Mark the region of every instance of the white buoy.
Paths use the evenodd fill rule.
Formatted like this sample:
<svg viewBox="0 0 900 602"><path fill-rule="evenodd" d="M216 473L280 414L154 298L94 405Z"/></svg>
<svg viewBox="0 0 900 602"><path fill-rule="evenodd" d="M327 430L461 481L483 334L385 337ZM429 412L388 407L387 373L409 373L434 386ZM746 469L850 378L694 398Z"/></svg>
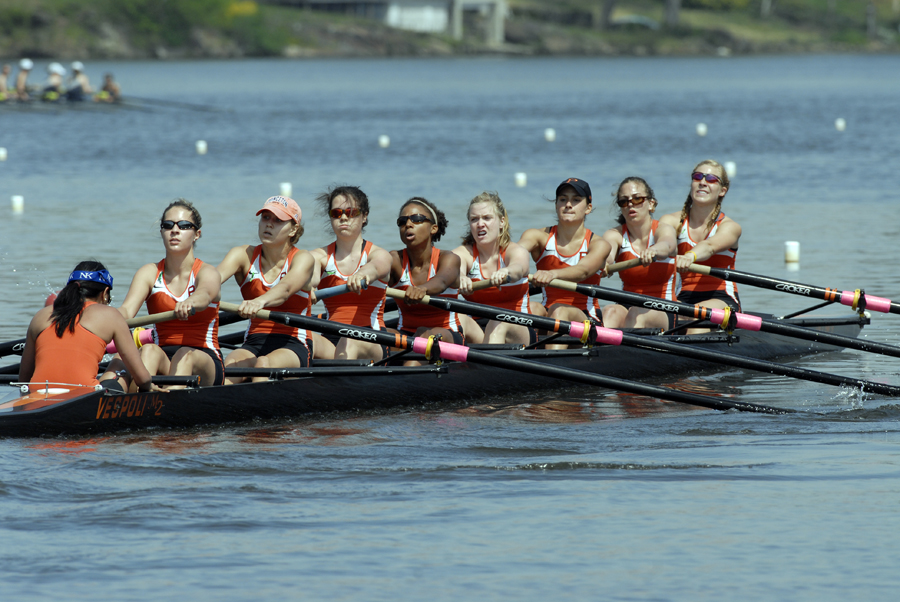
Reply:
<svg viewBox="0 0 900 602"><path fill-rule="evenodd" d="M22 214L24 211L24 197L21 195L13 195L11 198L11 203L12 213L17 214Z"/></svg>
<svg viewBox="0 0 900 602"><path fill-rule="evenodd" d="M548 142L554 142L556 138L556 134L555 129L551 128L546 128L544 134L545 140Z"/></svg>
<svg viewBox="0 0 900 602"><path fill-rule="evenodd" d="M0 161L6 161L7 159L7 149L4 147L0 147Z"/></svg>
<svg viewBox="0 0 900 602"><path fill-rule="evenodd" d="M736 163L732 161L726 161L724 164L724 168L727 175L729 179L734 178L736 174Z"/></svg>
<svg viewBox="0 0 900 602"><path fill-rule="evenodd" d="M517 172L515 175L515 185L518 187L526 187L527 183L527 176L525 172Z"/></svg>
<svg viewBox="0 0 900 602"><path fill-rule="evenodd" d="M785 263L799 263L800 259L800 243L797 241L785 241Z"/></svg>
<svg viewBox="0 0 900 602"><path fill-rule="evenodd" d="M197 155L205 155L208 149L207 142L204 140L198 140L195 144Z"/></svg>
<svg viewBox="0 0 900 602"><path fill-rule="evenodd" d="M696 131L697 135L703 137L707 135L708 129L706 124L704 123L698 123L696 127Z"/></svg>
<svg viewBox="0 0 900 602"><path fill-rule="evenodd" d="M292 184L289 182L281 182L280 185L280 195L286 197L292 197Z"/></svg>
<svg viewBox="0 0 900 602"><path fill-rule="evenodd" d="M380 135L378 139L378 143L381 148L388 148L390 145L390 140L389 136L385 135Z"/></svg>
<svg viewBox="0 0 900 602"><path fill-rule="evenodd" d="M835 121L835 127L837 131L844 131L846 128L846 122L844 118L837 118Z"/></svg>

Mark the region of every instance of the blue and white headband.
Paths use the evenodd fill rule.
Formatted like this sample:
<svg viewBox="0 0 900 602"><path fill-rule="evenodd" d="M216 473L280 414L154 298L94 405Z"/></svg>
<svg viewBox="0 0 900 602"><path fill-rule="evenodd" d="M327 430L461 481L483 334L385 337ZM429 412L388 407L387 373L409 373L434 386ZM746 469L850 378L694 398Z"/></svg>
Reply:
<svg viewBox="0 0 900 602"><path fill-rule="evenodd" d="M86 271L76 270L72 272L66 284L76 281L87 281L99 283L108 286L111 290L113 287L113 279L109 272L106 269L98 271Z"/></svg>

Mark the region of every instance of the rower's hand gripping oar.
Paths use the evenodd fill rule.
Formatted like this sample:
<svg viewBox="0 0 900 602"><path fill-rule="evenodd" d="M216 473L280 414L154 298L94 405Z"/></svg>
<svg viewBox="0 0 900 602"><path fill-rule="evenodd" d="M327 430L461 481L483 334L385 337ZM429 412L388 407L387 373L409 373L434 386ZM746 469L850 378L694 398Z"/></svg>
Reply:
<svg viewBox="0 0 900 602"><path fill-rule="evenodd" d="M820 287L723 268L719 268L697 264L693 264L687 268L692 272L751 286L832 302L838 302L859 312L866 310L871 310L883 313L891 313L900 314L900 304L893 302L889 299L866 294L861 288L851 291Z"/></svg>
<svg viewBox="0 0 900 602"><path fill-rule="evenodd" d="M502 309L465 300L442 297L431 297L427 302L433 306L448 311L494 320L530 326L561 334L566 334L581 340L583 344L590 345L596 343L627 346L684 356L711 363L726 365L837 386L848 386L883 395L900 396L900 387L806 369L774 362L717 351L707 350L690 345L674 343L655 336L641 336L625 333L620 330L596 326L590 323L561 321L556 319ZM387 288L388 296L402 296L402 291Z"/></svg>
<svg viewBox="0 0 900 602"><path fill-rule="evenodd" d="M260 310L256 316L261 319L276 321L287 325L402 349L408 349L429 356L458 361L467 361L592 385L719 410L735 410L777 414L790 413L794 411L743 402L722 400L657 386L634 382L538 362L481 351L439 340L433 337L426 339L347 325L289 313ZM225 311L237 311L238 305L222 302L219 307ZM389 288L402 295L402 291Z"/></svg>

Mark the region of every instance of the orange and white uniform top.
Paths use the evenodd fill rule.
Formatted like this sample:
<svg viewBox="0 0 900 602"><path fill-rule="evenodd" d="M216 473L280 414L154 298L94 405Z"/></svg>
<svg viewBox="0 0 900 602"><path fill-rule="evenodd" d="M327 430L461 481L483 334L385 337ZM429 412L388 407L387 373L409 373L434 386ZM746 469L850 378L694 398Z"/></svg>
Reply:
<svg viewBox="0 0 900 602"><path fill-rule="evenodd" d="M457 332L461 331L459 318L456 312L444 310L427 304L420 303L406 304L403 299L395 299L400 315L398 330L414 332L420 327L431 328L442 328ZM405 249L400 252L403 269L400 279L397 283L396 288L404 291L412 285L407 251ZM428 280L435 276L440 257L440 250L433 247L428 275ZM448 288L443 293L434 296L455 299L459 296L457 288Z"/></svg>
<svg viewBox="0 0 900 602"><path fill-rule="evenodd" d="M51 324L38 335L35 341L35 369L30 381L35 384L47 382L89 386L95 386L99 384L97 377L100 362L106 352L107 342L79 324L82 316L78 315L73 333L67 328L61 338L56 335L55 324ZM87 300L85 308L95 303Z"/></svg>
<svg viewBox="0 0 900 602"><path fill-rule="evenodd" d="M545 271L576 266L582 258L586 256L593 236L591 230L585 228L585 236L579 248L571 255L563 255L557 247L556 239L557 227L553 226L550 231L548 239L543 251L536 263L536 270ZM552 287L543 287L543 298L542 303L546 309L557 303L578 308L590 318L596 321L600 321L600 300L575 292ZM598 285L601 280L600 274L593 274L578 284Z"/></svg>
<svg viewBox="0 0 900 602"><path fill-rule="evenodd" d="M682 276L682 292L700 292L723 291L736 301L738 300L737 286L733 281L723 280L710 276L689 272ZM705 265L718 268L735 269L735 263L737 248L721 250L704 261L696 262L701 265ZM688 218L685 218L677 234L678 254L683 255L690 253L698 242L691 239L689 231ZM706 238L710 238L714 235L726 214L720 212L717 219Z"/></svg>
<svg viewBox="0 0 900 602"><path fill-rule="evenodd" d="M254 299L266 293L280 282L288 272L291 266L291 262L298 251L297 247L292 247L288 254L281 272L270 282L266 282L260 263L262 244L254 248L250 269L245 276L240 288L243 299L247 300ZM296 338L306 345L309 335L308 330L276 323L275 321L252 318L246 332L245 337L255 334L282 334ZM310 315L310 300L309 293L301 290L295 293L279 306L270 308L274 310L308 316Z"/></svg>
<svg viewBox="0 0 900 602"><path fill-rule="evenodd" d="M359 293L349 292L327 298L323 301L326 309L328 319L350 325L367 327L377 330L385 329L383 314L386 295L387 282L380 280L368 283L367 288ZM338 269L334 256L337 243L331 243L327 248L327 261L318 288L325 289L346 284L348 279L367 263L373 243L364 240L360 260L353 272L345 275Z"/></svg>
<svg viewBox="0 0 900 602"><path fill-rule="evenodd" d="M526 276L516 281L503 284L500 288L490 287L476 291L464 296L469 301L524 313L529 313L529 283ZM480 259L478 255L477 246L472 245L473 264L467 275L474 282L490 279L482 275ZM504 269L507 265L505 259L505 250L501 250L497 270Z"/></svg>
<svg viewBox="0 0 900 602"><path fill-rule="evenodd" d="M185 321L173 320L156 324L154 342L161 346L183 346L211 349L221 358L218 339L219 318L218 313L218 301L212 301L207 308L191 316ZM163 259L157 265L157 275L146 302L148 313L152 314L174 310L177 303L185 300L194 292L197 275L204 264L199 258L194 260L188 285L182 294L177 296L168 289L164 276L165 260Z"/></svg>
<svg viewBox="0 0 900 602"><path fill-rule="evenodd" d="M681 278L676 270L674 257L658 258L648 266L637 266L620 272L620 277L623 283L623 290L668 300L676 300L681 288ZM622 244L616 256L616 262L620 262L640 258L640 253L635 251L631 243L627 227L622 226ZM652 220L651 231L648 243L648 248L656 243L656 232L659 224L659 220Z"/></svg>

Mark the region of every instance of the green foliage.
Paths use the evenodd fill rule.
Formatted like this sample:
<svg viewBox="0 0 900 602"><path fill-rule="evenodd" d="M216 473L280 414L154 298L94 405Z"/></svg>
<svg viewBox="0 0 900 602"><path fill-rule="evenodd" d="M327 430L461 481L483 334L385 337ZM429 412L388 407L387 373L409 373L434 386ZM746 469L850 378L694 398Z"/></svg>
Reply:
<svg viewBox="0 0 900 602"><path fill-rule="evenodd" d="M720 11L742 10L747 8L750 4L750 0L683 0L682 5L685 8Z"/></svg>
<svg viewBox="0 0 900 602"><path fill-rule="evenodd" d="M203 26L213 28L223 28L227 23L227 12L232 0L106 0L106 13L109 18L130 29L135 35L148 41L175 46L184 44L188 41L192 27Z"/></svg>
<svg viewBox="0 0 900 602"><path fill-rule="evenodd" d="M30 26L32 19L31 12L21 7L12 6L8 7L0 7L0 33L8 35Z"/></svg>

